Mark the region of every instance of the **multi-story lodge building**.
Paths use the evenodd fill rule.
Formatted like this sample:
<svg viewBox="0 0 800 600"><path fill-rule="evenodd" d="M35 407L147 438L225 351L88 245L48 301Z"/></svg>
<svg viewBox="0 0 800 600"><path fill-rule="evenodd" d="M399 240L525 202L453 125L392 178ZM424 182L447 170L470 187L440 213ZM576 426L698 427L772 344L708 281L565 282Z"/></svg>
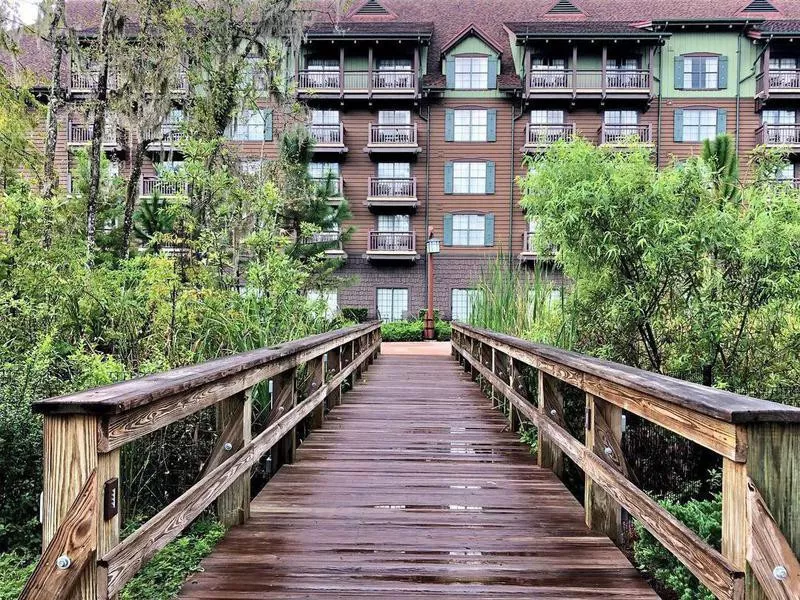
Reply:
<svg viewBox="0 0 800 600"><path fill-rule="evenodd" d="M311 175L322 178L332 172L336 195L349 199L355 233L339 254L347 257L341 272L357 281L330 299L340 306L365 307L387 319L397 319L422 310L426 298L425 243L430 228L443 244L436 261L435 306L445 317L464 318L469 309L472 287L485 262L501 253L527 265L548 261L533 245L534 227L520 208L515 178L524 173L524 157L542 151L557 140L579 136L614 149L636 140L651 147L654 161L660 165L698 153L701 141L722 131L734 135L745 172L748 153L759 144L789 146L796 153L778 177L800 182L800 3L796 0L646 0L359 0L343 15L318 18L308 29L301 57L287 68L299 98L309 104L310 130L317 142ZM229 134L245 159L273 153L281 124L255 110L239 116ZM141 195L178 193L173 185L159 180L155 164L163 149L176 146L181 115L180 95L187 81L180 76L175 83L176 103L141 177ZM69 150L90 140L90 127L66 114L59 140L59 165L66 176L70 168ZM69 99L78 100L97 83L91 72L73 71L68 80ZM124 134L111 126L105 148L124 171L127 149ZM86 3L68 1L68 10L78 13Z"/></svg>

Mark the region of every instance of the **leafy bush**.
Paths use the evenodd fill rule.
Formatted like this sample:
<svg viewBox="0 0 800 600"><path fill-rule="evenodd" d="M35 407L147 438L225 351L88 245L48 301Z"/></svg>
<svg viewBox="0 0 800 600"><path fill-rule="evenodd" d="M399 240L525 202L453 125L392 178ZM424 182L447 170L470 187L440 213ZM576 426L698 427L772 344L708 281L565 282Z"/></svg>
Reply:
<svg viewBox="0 0 800 600"><path fill-rule="evenodd" d="M435 321L435 337L437 341L449 341L451 338L451 327L450 323L443 321Z"/></svg>
<svg viewBox="0 0 800 600"><path fill-rule="evenodd" d="M25 557L15 553L9 553L5 554L0 554L0 600L16 600L18 597L27 579L31 574L35 566L35 561L28 557Z"/></svg>
<svg viewBox="0 0 800 600"><path fill-rule="evenodd" d="M197 569L202 558L208 555L224 535L226 529L219 523L212 520L199 520L186 533L169 544L155 555L147 565L126 585L121 594L121 600L174 600L186 577Z"/></svg>
<svg viewBox="0 0 800 600"><path fill-rule="evenodd" d="M368 319L368 308L352 307L342 307L341 310L343 318L347 320L354 321L358 323L365 323Z"/></svg>
<svg viewBox="0 0 800 600"><path fill-rule="evenodd" d="M665 586L674 591L680 600L714 600L714 595L699 583L696 577L685 567L646 530L640 523L636 522L637 540L634 544L634 555L637 566L651 575ZM685 503L679 503L667 500L661 501L661 505L713 547L719 548L721 543L722 504L721 496L717 495L711 500L691 500Z"/></svg>
<svg viewBox="0 0 800 600"><path fill-rule="evenodd" d="M421 341L423 340L424 325L422 321L402 321L382 323L381 330L382 341L387 342L398 342Z"/></svg>

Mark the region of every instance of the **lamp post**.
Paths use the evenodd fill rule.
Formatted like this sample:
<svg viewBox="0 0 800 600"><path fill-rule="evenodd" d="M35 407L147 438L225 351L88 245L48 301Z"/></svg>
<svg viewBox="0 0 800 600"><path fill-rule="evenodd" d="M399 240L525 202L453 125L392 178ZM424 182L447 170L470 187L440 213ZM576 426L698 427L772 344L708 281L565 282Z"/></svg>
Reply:
<svg viewBox="0 0 800 600"><path fill-rule="evenodd" d="M440 252L440 240L434 237L433 227L430 227L428 234L428 238L426 242L426 252L427 258L426 262L427 272L427 308L424 326L424 340L435 340L434 307L434 263L433 256Z"/></svg>

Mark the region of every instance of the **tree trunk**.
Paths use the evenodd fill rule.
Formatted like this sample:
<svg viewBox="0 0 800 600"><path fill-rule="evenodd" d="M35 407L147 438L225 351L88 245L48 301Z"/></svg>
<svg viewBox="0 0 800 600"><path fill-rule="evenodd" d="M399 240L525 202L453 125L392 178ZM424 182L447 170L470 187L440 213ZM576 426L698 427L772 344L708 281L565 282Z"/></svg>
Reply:
<svg viewBox="0 0 800 600"><path fill-rule="evenodd" d="M48 35L52 50L52 57L50 70L51 78L46 120L46 135L44 159L44 177L40 191L44 201L45 211L45 228L43 238L44 247L49 248L52 242L52 211L50 205L57 183L57 175L55 169L55 159L58 131L58 111L62 103L63 92L60 79L64 48L64 39L60 27L63 19L65 0L54 0Z"/></svg>
<svg viewBox="0 0 800 600"><path fill-rule="evenodd" d="M95 248L97 207L99 199L100 189L102 146L105 127L105 119L108 102L108 79L110 58L108 47L108 40L113 19L111 3L107 0L103 0L101 30L98 42L98 51L101 65L98 75L96 102L94 113L91 151L90 158L90 177L87 204L87 243L88 263L92 264L92 258Z"/></svg>
<svg viewBox="0 0 800 600"><path fill-rule="evenodd" d="M129 258L130 242L133 224L133 217L136 201L138 197L138 185L141 174L143 161L147 145L147 141L140 138L137 142L137 144L131 159L131 169L127 183L126 192L123 226L121 252L121 258Z"/></svg>

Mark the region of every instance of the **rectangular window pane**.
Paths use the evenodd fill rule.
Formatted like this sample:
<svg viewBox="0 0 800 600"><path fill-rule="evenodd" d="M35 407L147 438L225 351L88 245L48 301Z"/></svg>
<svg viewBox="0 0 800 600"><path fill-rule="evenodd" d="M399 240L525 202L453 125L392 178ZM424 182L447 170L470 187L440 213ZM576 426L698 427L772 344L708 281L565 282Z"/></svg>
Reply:
<svg viewBox="0 0 800 600"><path fill-rule="evenodd" d="M717 110L684 110L683 139L688 142L698 142L716 137L717 121Z"/></svg>
<svg viewBox="0 0 800 600"><path fill-rule="evenodd" d="M487 111L484 109L456 109L454 112L454 141L487 141Z"/></svg>
<svg viewBox="0 0 800 600"><path fill-rule="evenodd" d="M472 309L478 297L478 290L466 289L453 289L451 293L451 318L456 321L468 322L472 313Z"/></svg>
<svg viewBox="0 0 800 600"><path fill-rule="evenodd" d="M455 89L488 89L488 57L455 57Z"/></svg>
<svg viewBox="0 0 800 600"><path fill-rule="evenodd" d="M719 57L688 57L684 58L684 62L683 87L687 89L716 89L718 85Z"/></svg>
<svg viewBox="0 0 800 600"><path fill-rule="evenodd" d="M485 215L453 215L453 245L458 246L483 246L485 239Z"/></svg>
<svg viewBox="0 0 800 600"><path fill-rule="evenodd" d="M384 322L402 320L408 311L408 290L405 288L377 288L377 308L381 318Z"/></svg>

